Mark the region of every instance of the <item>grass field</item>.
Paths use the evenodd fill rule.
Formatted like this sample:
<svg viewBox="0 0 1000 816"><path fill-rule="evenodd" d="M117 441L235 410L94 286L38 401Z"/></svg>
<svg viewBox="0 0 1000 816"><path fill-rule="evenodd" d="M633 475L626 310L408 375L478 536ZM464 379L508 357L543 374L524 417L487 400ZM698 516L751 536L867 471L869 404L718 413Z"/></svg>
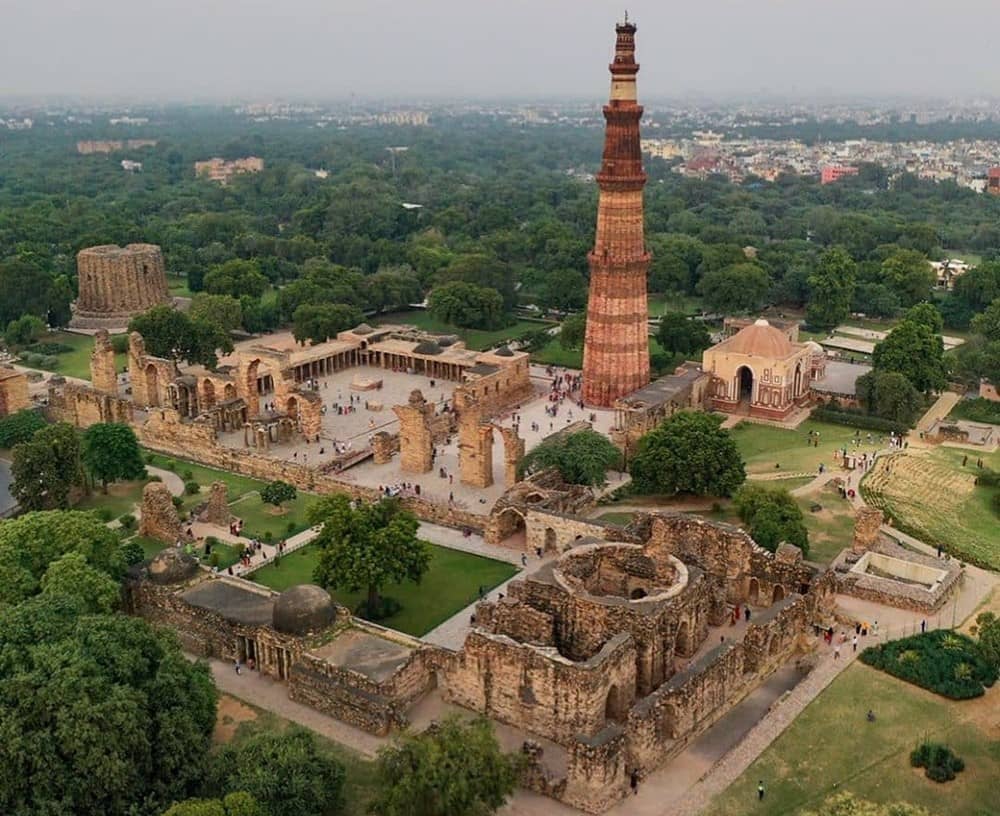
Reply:
<svg viewBox="0 0 1000 816"><path fill-rule="evenodd" d="M385 586L381 593L398 601L403 606L399 613L379 623L415 636L423 635L477 599L479 586L489 590L511 577L518 571L511 564L429 544L431 552L430 568L419 585L407 582ZM318 549L306 546L257 571L250 576L251 580L279 591L298 584L313 582L313 572L318 559ZM365 592L333 591L332 595L339 602L353 610L364 598Z"/></svg>
<svg viewBox="0 0 1000 816"><path fill-rule="evenodd" d="M124 514L132 512L136 503L140 502L142 497L142 490L147 481L132 481L115 483L108 486L108 493L104 494L99 486L94 489L89 496L85 496L76 504L74 509L83 510L100 510L106 507L110 512L112 518L117 518Z"/></svg>
<svg viewBox="0 0 1000 816"><path fill-rule="evenodd" d="M272 512L274 508L270 505L263 502L258 493L248 493L231 505L231 512L244 521L244 536L267 540L266 533L270 532L273 541L298 533L308 527L307 515L309 508L320 499L314 494L299 493L296 499L283 505L284 512L279 515Z"/></svg>
<svg viewBox="0 0 1000 816"><path fill-rule="evenodd" d="M251 478L228 472L210 468L184 460L147 452L145 460L151 466L172 471L183 477L186 472L190 471L192 477L204 487L210 486L213 481L222 481L227 484L229 501L231 502L248 493L258 491L264 487L265 483Z"/></svg>
<svg viewBox="0 0 1000 816"><path fill-rule="evenodd" d="M940 545L954 555L994 569L1000 568L1000 519L989 505L996 488L975 487L976 460L981 457L989 468L1000 469L1000 453L985 455L953 448L939 447L925 452L911 450L890 459L880 459L864 480L862 487L869 502L884 509L903 524L904 530L932 545ZM968 453L967 466L961 463Z"/></svg>
<svg viewBox="0 0 1000 816"><path fill-rule="evenodd" d="M648 298L648 309L650 316L659 316L668 311L679 311L698 316L702 311L702 301L700 297L679 293L667 293L665 294L650 294Z"/></svg>
<svg viewBox="0 0 1000 816"><path fill-rule="evenodd" d="M220 556L218 567L224 569L236 563L239 559L240 548L219 541L213 548L213 553L218 552ZM132 538L142 547L146 558L151 558L171 545L156 539L137 535ZM203 563L208 563L209 559L205 557L200 548L196 548L196 554Z"/></svg>
<svg viewBox="0 0 1000 816"><path fill-rule="evenodd" d="M790 430L752 423L742 423L733 428L731 432L744 459L748 473L772 473L778 470L792 472L815 473L822 462L828 468L835 467L834 450L847 447L849 451L873 451L884 447L879 441L879 435L874 433L872 443L867 443L867 431L862 434L863 445L856 447L851 443L856 431L850 427L807 420L795 430ZM819 447L810 445L809 431L819 432Z"/></svg>
<svg viewBox="0 0 1000 816"><path fill-rule="evenodd" d="M796 497L797 502L802 510L809 535L810 548L808 560L828 565L844 548L850 546L853 538L854 512L848 500L841 497L835 487L827 486L821 490L804 496ZM822 509L814 513L810 508L815 504L822 505Z"/></svg>
<svg viewBox="0 0 1000 816"><path fill-rule="evenodd" d="M46 369L66 376L90 380L90 358L93 347L93 340L91 336L58 331L53 331L44 336L41 342L59 343L70 346L73 350L57 356L57 364L50 369ZM126 361L127 355L119 353L116 357L116 366L119 372L123 370Z"/></svg>
<svg viewBox="0 0 1000 816"><path fill-rule="evenodd" d="M550 365L574 369L582 369L583 349L565 349L560 345L558 337L554 337L543 348L531 355L533 362L543 365Z"/></svg>
<svg viewBox="0 0 1000 816"><path fill-rule="evenodd" d="M783 816L815 808L830 795L843 790L876 802L904 801L923 806L937 816L983 816L1000 812L1000 789L996 784L1000 770L1000 684L979 699L962 702L952 702L858 663L850 667L813 701L780 737L705 812L711 816L743 816L750 813ZM908 754L924 737L947 743L966 761L966 770L950 783L937 784L909 766ZM763 780L768 793L764 808L757 803L756 788L758 780ZM877 714L875 723L867 723L864 715L869 708Z"/></svg>
<svg viewBox="0 0 1000 816"><path fill-rule="evenodd" d="M469 348L477 350L489 349L505 341L521 336L528 332L544 328L551 324L520 320L507 327L493 331L487 331L459 328L435 319L428 312L416 310L382 315L377 319L379 323L390 324L397 323L414 325L427 331L454 334L463 339Z"/></svg>

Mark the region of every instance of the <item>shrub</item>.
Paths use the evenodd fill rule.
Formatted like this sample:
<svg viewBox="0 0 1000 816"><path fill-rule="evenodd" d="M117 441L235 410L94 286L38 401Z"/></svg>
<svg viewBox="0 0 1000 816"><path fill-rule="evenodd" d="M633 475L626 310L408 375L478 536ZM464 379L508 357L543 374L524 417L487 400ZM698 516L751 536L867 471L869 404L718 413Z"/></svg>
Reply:
<svg viewBox="0 0 1000 816"><path fill-rule="evenodd" d="M171 500L175 508L180 509L183 503L182 497L178 496L172 496Z"/></svg>
<svg viewBox="0 0 1000 816"><path fill-rule="evenodd" d="M291 535L295 533L296 529L296 523L290 520L286 525L286 535Z"/></svg>
<svg viewBox="0 0 1000 816"><path fill-rule="evenodd" d="M270 530L266 530L262 537L263 541L270 544L273 539L273 534Z"/></svg>
<svg viewBox="0 0 1000 816"><path fill-rule="evenodd" d="M155 460L155 454L151 453L147 453L145 457L145 461L147 465L152 465Z"/></svg>
<svg viewBox="0 0 1000 816"><path fill-rule="evenodd" d="M861 660L867 664L907 681L953 699L965 699L981 696L986 688L996 683L999 670L988 661L977 643L965 635L945 630L938 630L890 642L866 649L861 655Z"/></svg>
<svg viewBox="0 0 1000 816"><path fill-rule="evenodd" d="M106 522L110 522L113 518L113 513L111 509L107 507L100 507L95 510L97 516L101 521Z"/></svg>
<svg viewBox="0 0 1000 816"><path fill-rule="evenodd" d="M960 401L951 412L951 416L971 421L992 424L1000 424L1000 404L980 397L973 399Z"/></svg>
<svg viewBox="0 0 1000 816"><path fill-rule="evenodd" d="M181 475L182 479L186 482L194 481L194 475L192 470L186 468Z"/></svg>
<svg viewBox="0 0 1000 816"><path fill-rule="evenodd" d="M148 477L148 481L153 482L162 482L162 478L158 475L152 475Z"/></svg>
<svg viewBox="0 0 1000 816"><path fill-rule="evenodd" d="M811 419L867 430L905 434L910 430L906 424L847 410L830 406L818 407L811 412Z"/></svg>
<svg viewBox="0 0 1000 816"><path fill-rule="evenodd" d="M24 350L33 354L53 356L68 353L73 351L72 347L66 344L55 342L37 342L26 346Z"/></svg>
<svg viewBox="0 0 1000 816"><path fill-rule="evenodd" d="M137 521L136 517L133 514L127 513L119 517L119 522L122 528L128 531L132 530L136 527Z"/></svg>
<svg viewBox="0 0 1000 816"><path fill-rule="evenodd" d="M187 495L197 495L200 491L200 485L197 481L189 480L184 482L184 490Z"/></svg>
<svg viewBox="0 0 1000 816"><path fill-rule="evenodd" d="M128 334L118 334L111 337L111 344L113 349L116 354L122 354L128 352L129 343Z"/></svg>
<svg viewBox="0 0 1000 816"><path fill-rule="evenodd" d="M129 566L140 563L145 560L145 554L141 545L132 538L120 544L119 551L122 561Z"/></svg>
<svg viewBox="0 0 1000 816"><path fill-rule="evenodd" d="M214 567L218 567L221 563L221 553L217 550L213 550L209 557L209 562L210 566Z"/></svg>
<svg viewBox="0 0 1000 816"><path fill-rule="evenodd" d="M956 774L964 770L965 766L964 761L959 757L948 747L942 744L925 741L910 753L910 762L913 767L924 767L926 776L936 782L941 783L954 779Z"/></svg>
<svg viewBox="0 0 1000 816"><path fill-rule="evenodd" d="M1000 472L994 471L990 469L984 469L981 473L976 476L975 483L977 486L992 487L1000 487Z"/></svg>
<svg viewBox="0 0 1000 816"><path fill-rule="evenodd" d="M164 468L172 472L177 470L177 462L171 459L172 460L167 460L164 464Z"/></svg>

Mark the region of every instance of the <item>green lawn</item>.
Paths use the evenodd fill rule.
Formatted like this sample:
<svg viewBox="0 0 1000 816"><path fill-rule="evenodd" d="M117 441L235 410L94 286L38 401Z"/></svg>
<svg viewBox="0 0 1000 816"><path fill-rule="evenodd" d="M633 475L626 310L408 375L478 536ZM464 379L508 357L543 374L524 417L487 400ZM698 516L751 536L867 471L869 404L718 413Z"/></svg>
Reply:
<svg viewBox="0 0 1000 816"><path fill-rule="evenodd" d="M1000 744L995 729L995 707L1000 705L999 686L977 701L952 702L858 663L835 680L747 770L744 774L705 811L710 816L742 816L749 813L782 816L816 808L826 797L844 790L875 802L905 801L926 807L935 816L983 816L1000 812ZM925 737L946 743L966 761L966 770L950 783L937 784L909 766L908 753ZM757 780L763 780L768 791L765 806L758 805L756 793ZM994 721L993 738L982 728L992 714ZM868 723L864 716L869 707L876 713L876 722Z"/></svg>
<svg viewBox="0 0 1000 816"><path fill-rule="evenodd" d="M702 298L684 293L659 293L648 295L648 309L650 316L659 316L669 311L681 311L693 315L700 315L703 307Z"/></svg>
<svg viewBox="0 0 1000 816"><path fill-rule="evenodd" d="M236 474L207 467L181 459L146 452L146 462L151 466L167 470L171 470L183 478L189 470L193 478L206 490L214 481L222 481L227 484L229 501L231 502L248 493L258 491L264 487L264 482ZM195 503L205 500L205 495L198 497L192 497Z"/></svg>
<svg viewBox="0 0 1000 816"><path fill-rule="evenodd" d="M938 447L927 451L910 451L891 460L891 469L882 461L866 476L862 486L868 502L882 508L898 520L904 530L933 546L940 545L954 555L992 569L1000 569L1000 519L991 506L992 497L998 492L997 488L978 487L973 484L977 473L976 459L982 458L986 467L1000 471L1000 453L984 454L971 450Z"/></svg>
<svg viewBox="0 0 1000 816"><path fill-rule="evenodd" d="M60 343L72 347L72 350L57 356L57 364L50 369L45 369L67 376L90 380L90 360L94 342L92 336L59 331L55 331L47 334L40 342ZM116 366L119 373L124 369L127 355L119 353L116 357Z"/></svg>
<svg viewBox="0 0 1000 816"><path fill-rule="evenodd" d="M558 337L553 337L543 348L531 354L533 362L543 365L550 365L579 370L582 369L582 362L583 354L582 349L565 349L560 345Z"/></svg>
<svg viewBox="0 0 1000 816"><path fill-rule="evenodd" d="M790 430L747 422L737 425L731 431L746 465L747 473L772 473L778 470L809 473L818 472L818 467L822 462L828 469L837 466L832 453L837 449L845 447L850 451L875 451L885 446L879 442L880 434L873 434L873 444L867 444L867 432L862 433L863 444L857 448L851 443L856 431L850 427L807 420L795 430ZM809 431L819 432L819 447L810 446Z"/></svg>
<svg viewBox="0 0 1000 816"><path fill-rule="evenodd" d="M518 572L512 564L428 544L431 551L430 568L419 585L408 582L383 587L382 594L395 599L403 606L399 613L381 622L386 626L420 637L477 599L479 586L489 591ZM270 564L251 574L250 579L279 591L303 583L311 583L318 558L318 548L307 546L284 557L276 564ZM364 598L365 592L333 591L332 595L339 602L353 610Z"/></svg>
<svg viewBox="0 0 1000 816"><path fill-rule="evenodd" d="M218 567L223 570L239 561L240 548L221 542L213 546L213 553L218 552L220 556ZM170 545L157 539L137 535L132 538L142 547L146 558L151 558ZM199 558L203 563L208 563L209 559L204 556L201 548L195 548Z"/></svg>
<svg viewBox="0 0 1000 816"><path fill-rule="evenodd" d="M809 535L810 550L808 560L828 565L844 548L850 546L853 538L854 512L848 500L841 497L838 491L832 486L828 486L817 492L795 498L802 510ZM814 512L810 508L815 504L821 505L822 510Z"/></svg>
<svg viewBox="0 0 1000 816"><path fill-rule="evenodd" d="M320 499L317 495L305 493L299 493L296 499L283 505L284 513L277 515L272 512L273 506L263 502L258 493L248 493L231 505L232 513L244 521L244 535L253 538L267 539L266 533L270 532L272 541L292 535L308 527L307 515L309 508Z"/></svg>
<svg viewBox="0 0 1000 816"><path fill-rule="evenodd" d="M100 510L106 507L110 512L112 518L117 518L124 514L132 512L136 503L140 502L142 497L142 490L147 481L141 481L124 482L108 485L108 494L104 494L100 486L96 487L89 495L85 496L75 505L75 509L82 510Z"/></svg>
<svg viewBox="0 0 1000 816"><path fill-rule="evenodd" d="M189 288L186 276L176 277L168 275L167 279L169 292L172 297L183 297L190 298L193 294Z"/></svg>
<svg viewBox="0 0 1000 816"><path fill-rule="evenodd" d="M1000 403L990 402L981 398L972 400L960 399L948 414L948 418L976 422L985 422L993 424L1000 424Z"/></svg>
<svg viewBox="0 0 1000 816"><path fill-rule="evenodd" d="M511 325L495 331L487 331L459 328L435 319L426 311L416 310L380 315L378 322L384 324L410 324L426 331L454 334L460 337L469 348L477 350L489 349L503 342L545 327L549 324L539 322L520 320Z"/></svg>
<svg viewBox="0 0 1000 816"><path fill-rule="evenodd" d="M624 526L628 524L632 521L636 514L632 512L608 512L600 515L596 520L600 522L616 524Z"/></svg>

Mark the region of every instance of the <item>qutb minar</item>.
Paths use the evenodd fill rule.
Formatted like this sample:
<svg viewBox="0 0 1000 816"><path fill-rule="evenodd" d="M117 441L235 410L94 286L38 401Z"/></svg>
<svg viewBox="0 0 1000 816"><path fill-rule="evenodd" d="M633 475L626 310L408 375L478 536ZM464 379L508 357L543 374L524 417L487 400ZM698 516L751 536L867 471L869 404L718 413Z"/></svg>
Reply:
<svg viewBox="0 0 1000 816"><path fill-rule="evenodd" d="M643 387L650 380L647 293L647 271L651 256L645 247L644 232L643 190L646 180L641 159L639 122L644 109L637 103L636 78L639 67L635 60L635 25L626 21L616 26L617 37L614 60L609 67L612 76L610 100L603 110L607 122L602 164L597 180L600 191L594 249L588 256L590 271L589 296L583 367L583 400L589 406L611 407L614 401Z"/></svg>

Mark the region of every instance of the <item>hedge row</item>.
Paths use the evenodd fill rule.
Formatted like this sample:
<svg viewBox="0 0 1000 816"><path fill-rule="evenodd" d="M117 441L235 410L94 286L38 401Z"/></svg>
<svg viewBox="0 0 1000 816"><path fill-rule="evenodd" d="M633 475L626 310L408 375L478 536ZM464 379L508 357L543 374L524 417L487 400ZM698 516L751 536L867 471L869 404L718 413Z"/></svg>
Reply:
<svg viewBox="0 0 1000 816"><path fill-rule="evenodd" d="M909 431L909 427L905 424L882 418L868 415L821 407L816 407L811 413L811 419L867 430L905 434Z"/></svg>
<svg viewBox="0 0 1000 816"><path fill-rule="evenodd" d="M866 649L860 656L865 663L907 681L952 699L966 699L981 696L987 687L992 686L998 678L997 668L989 663L974 640L962 634L948 630L937 630L890 642Z"/></svg>

